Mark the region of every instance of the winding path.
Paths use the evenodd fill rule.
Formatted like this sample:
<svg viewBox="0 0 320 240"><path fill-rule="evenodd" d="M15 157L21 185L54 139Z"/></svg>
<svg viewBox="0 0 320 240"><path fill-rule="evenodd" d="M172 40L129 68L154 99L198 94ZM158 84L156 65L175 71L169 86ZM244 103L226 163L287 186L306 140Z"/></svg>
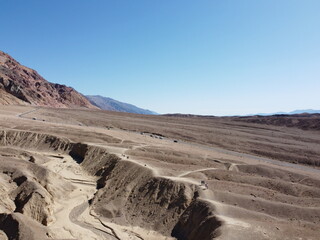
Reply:
<svg viewBox="0 0 320 240"><path fill-rule="evenodd" d="M115 233L111 233L107 231L100 229L86 222L77 220L79 219L79 218L84 212L86 210L89 208L89 203L87 202L85 202L73 208L70 213L69 216L70 221L79 226L83 228L85 228L89 230L95 234L103 239L117 240L121 240L115 234ZM111 231L112 232L112 228Z"/></svg>
<svg viewBox="0 0 320 240"><path fill-rule="evenodd" d="M90 214L89 210L89 199L91 199L97 191L96 186L96 182L94 178L87 175L77 163L69 156L65 155L62 159L58 159L53 156L49 156L50 161L44 164L47 168L63 177L65 181L71 183L75 188L70 194L63 199L56 201L55 210L55 216L57 219L50 227L54 233L56 238L63 239L72 237L77 239L96 240L120 240L111 228L106 228L100 221Z"/></svg>
<svg viewBox="0 0 320 240"><path fill-rule="evenodd" d="M29 110L29 111L18 114L17 117L24 118L22 117L33 112L35 112L39 110L39 108L34 108L36 109Z"/></svg>
<svg viewBox="0 0 320 240"><path fill-rule="evenodd" d="M183 177L191 173L199 172L211 170L215 170L218 168L201 168L203 169L194 170L185 172L177 176L179 177Z"/></svg>

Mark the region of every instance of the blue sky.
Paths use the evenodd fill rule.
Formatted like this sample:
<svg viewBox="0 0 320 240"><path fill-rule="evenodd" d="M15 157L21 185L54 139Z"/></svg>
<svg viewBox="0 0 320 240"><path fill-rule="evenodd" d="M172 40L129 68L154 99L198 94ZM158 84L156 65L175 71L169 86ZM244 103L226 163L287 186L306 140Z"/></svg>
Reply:
<svg viewBox="0 0 320 240"><path fill-rule="evenodd" d="M186 113L216 115L226 115L284 111L309 108L320 109L320 0L314 0L233 0L198 0L161 0L126 0L86 0L50 1L0 0L0 34L0 50L9 53L22 64L35 69L49 81L68 85L85 94L97 94L113 98L161 113Z"/></svg>

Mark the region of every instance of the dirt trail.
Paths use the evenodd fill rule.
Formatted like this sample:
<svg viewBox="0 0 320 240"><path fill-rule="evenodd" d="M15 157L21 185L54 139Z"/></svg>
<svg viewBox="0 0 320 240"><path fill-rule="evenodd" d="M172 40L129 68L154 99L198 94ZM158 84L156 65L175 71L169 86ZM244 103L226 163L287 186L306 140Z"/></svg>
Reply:
<svg viewBox="0 0 320 240"><path fill-rule="evenodd" d="M244 160L244 159L256 162L263 164L271 165L286 168L290 168L301 171L305 173L316 174L320 174L320 169L305 166L298 164L294 164L286 162L276 160L264 157L261 157L245 153L236 152L236 151L227 150L222 148L210 146L206 146L199 144L180 140L174 144L182 146L182 147L202 149L206 151L211 151L217 153L226 154L230 156L238 157ZM144 137L148 142L152 141L155 144L159 143L160 145L167 144L171 144L174 139L164 137L161 139L148 137L147 135L140 136L139 133L128 130L121 129L117 128L113 128L112 130L108 130L108 134L121 136L122 142L124 142L124 136L122 136L123 132L126 136L127 134L132 135L136 138ZM29 114L40 110L40 108L35 108L35 109L24 112L17 115L17 117L22 117ZM98 129L99 131L106 129L99 127L87 127L88 129L92 128L92 130ZM67 126L69 124L63 123L65 124L59 123L54 123L54 124ZM70 124L70 126L75 127L75 124ZM141 145L133 148L133 149L141 147ZM46 121L45 124L51 123ZM147 146L146 144L142 147ZM119 150L122 152L124 150Z"/></svg>
<svg viewBox="0 0 320 240"><path fill-rule="evenodd" d="M120 226L116 224L101 219L92 212L90 212L89 204L89 200L92 199L97 190L96 187L96 179L88 174L68 155L63 155L62 158L58 158L48 153L47 156L51 161L45 163L44 166L63 177L66 180L73 184L76 189L63 199L55 202L54 211L54 215L56 219L49 227L51 231L51 237L58 239L70 239L107 240L157 240L174 239L170 237L165 237L153 231L144 229L137 227ZM133 161L137 164L146 167L144 163L139 162L132 159L128 160L122 152L115 148L111 148L125 161ZM155 175L159 174L156 169L152 169Z"/></svg>
<svg viewBox="0 0 320 240"><path fill-rule="evenodd" d="M80 166L68 155L64 155L62 159L51 157L51 161L44 164L48 169L58 174L71 183L72 183L75 188L70 194L60 201L55 201L54 210L54 215L56 219L53 223L49 225L53 238L62 239L72 238L81 239L104 240L102 239L111 240L118 239L113 235L111 231L107 229L98 221L86 211L89 206L88 201L93 197L96 190L96 179L84 172Z"/></svg>
<svg viewBox="0 0 320 240"><path fill-rule="evenodd" d="M35 109L21 113L16 116L19 117L21 118L28 114L33 113L39 110L39 108L35 108Z"/></svg>
<svg viewBox="0 0 320 240"><path fill-rule="evenodd" d="M2 120L4 127L38 132L42 132L67 138L71 141L84 143L93 142L89 145L104 147L108 153L118 155L123 161L121 165L126 170L126 162L131 162L144 168L133 166L143 172L147 169L146 173L161 178L166 178L196 190L199 195L199 199L209 203L214 216L223 221L221 228L224 236L216 239L281 239L297 239L310 231L310 235L317 231L313 225L318 223L318 215L310 212L319 205L316 199L320 195L315 190L317 182L311 178L319 179L320 169L283 162L240 152L227 150L217 147L212 147L180 140L174 143L172 138L157 138L138 132L125 130L115 127L109 129L102 125L93 126L76 118L65 119L61 120L50 115L42 117L40 109L30 107L19 112L13 111ZM96 183L97 179L85 173L82 168L68 155L54 157L52 152L44 155L52 160L43 164L48 168L62 177L76 188L62 199L53 199L54 203L53 215L56 219L48 226L52 239L121 239L144 240L157 239L172 239L151 231L134 226L121 226L111 222L111 218L103 218L104 212L90 212L89 200L93 198L96 191ZM257 229L268 229L257 237L248 237ZM208 180L209 189L205 189L200 184L200 180ZM301 179L296 173L307 177ZM32 121L33 116L41 121ZM305 222L312 227L302 226ZM117 141L108 142L111 137ZM285 170L284 174L276 170ZM301 227L301 231L293 229ZM305 217L300 221L300 215ZM257 174L250 173L257 170ZM244 181L248 177L251 181ZM271 236L272 232L277 238Z"/></svg>
<svg viewBox="0 0 320 240"><path fill-rule="evenodd" d="M183 182L187 184L192 184L197 186L199 190L200 195L200 199L207 202L212 205L215 209L215 216L219 219L223 221L224 232L227 233L227 239L236 239L237 234L244 229L250 229L250 231L260 232L264 230L260 228L257 230L255 225L251 225L251 223L240 218L234 216L233 212L247 212L250 214L255 214L254 212L249 211L236 206L232 206L220 202L215 200L214 194L211 190L206 188L206 187L200 184L202 179L191 177L187 177L187 175L194 173L206 171L211 170L215 170L218 168L203 168L187 171L179 174L175 176L168 176L160 174L163 172L161 169L151 166L140 161L129 155L129 160L127 158L125 154L120 156L124 161L130 161L140 165L151 169L156 176L172 180L172 181ZM268 218L272 218L271 216L260 213L256 214L260 218L260 215Z"/></svg>
<svg viewBox="0 0 320 240"><path fill-rule="evenodd" d="M290 168L301 171L305 173L316 174L320 174L320 169L297 164L290 163L276 160L268 158L245 153L238 152L217 147L198 144L198 143L187 142L182 140L178 140L178 141L174 143L176 147L177 146L184 148L194 148L215 153L219 153L240 158L241 160L245 160L257 163L271 165L286 168L284 169ZM152 142L152 146L160 145L158 146L171 145L174 139L164 137L161 139L148 137L147 135L143 135L148 142ZM138 133L127 130L120 129L114 128L111 132L115 133L115 135L121 134L123 133L136 135L137 137L141 137ZM146 147L150 144L144 144L139 146L134 147L131 149L137 149L140 147ZM207 155L204 156L207 158Z"/></svg>
<svg viewBox="0 0 320 240"><path fill-rule="evenodd" d="M205 171L210 170L215 170L218 168L201 168L201 169L189 171L183 173L178 175L178 177L183 177L187 175L192 173Z"/></svg>
<svg viewBox="0 0 320 240"><path fill-rule="evenodd" d="M245 153L242 153L224 149L216 147L210 146L206 146L194 143L186 142L182 142L181 140L180 144L191 147L191 146L206 150L217 152L233 156L242 158L243 160L247 159L252 160L256 162L263 163L265 163L278 166L280 167L293 168L293 169L302 171L306 173L316 174L320 174L320 169L310 167L297 164L290 163L276 160L264 157L257 156Z"/></svg>
<svg viewBox="0 0 320 240"><path fill-rule="evenodd" d="M104 227L98 226L102 224L96 218L95 221L88 222L89 219L93 220L91 215L87 213L85 215L85 211L89 208L89 202L85 202L77 206L72 209L69 215L70 221L74 223L83 228L87 229L91 231L95 234L101 238L96 238L97 239L112 239L119 240L119 238L113 233L112 229L106 228L102 229L100 229Z"/></svg>

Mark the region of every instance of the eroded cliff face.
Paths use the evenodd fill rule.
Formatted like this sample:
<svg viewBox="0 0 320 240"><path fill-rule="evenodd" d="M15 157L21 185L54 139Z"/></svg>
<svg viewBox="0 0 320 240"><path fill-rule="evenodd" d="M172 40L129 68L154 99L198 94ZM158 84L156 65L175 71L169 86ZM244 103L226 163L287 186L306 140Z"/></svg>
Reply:
<svg viewBox="0 0 320 240"><path fill-rule="evenodd" d="M23 66L9 55L0 51L0 104L6 105L15 104L28 104L40 106L60 107L64 108L75 107L96 108L98 107L92 105L84 96L72 88L64 85L51 83L47 81L34 70Z"/></svg>

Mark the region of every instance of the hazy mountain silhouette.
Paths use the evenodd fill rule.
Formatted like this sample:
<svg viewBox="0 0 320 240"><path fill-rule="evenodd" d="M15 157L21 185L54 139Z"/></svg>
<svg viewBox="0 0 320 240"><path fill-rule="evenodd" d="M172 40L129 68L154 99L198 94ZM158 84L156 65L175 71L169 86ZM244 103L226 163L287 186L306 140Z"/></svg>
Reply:
<svg viewBox="0 0 320 240"><path fill-rule="evenodd" d="M111 98L105 97L98 95L87 95L86 97L91 103L92 104L104 110L114 111L123 112L152 115L156 114L158 114L154 112L149 110L140 108L131 104L126 103L115 100Z"/></svg>

